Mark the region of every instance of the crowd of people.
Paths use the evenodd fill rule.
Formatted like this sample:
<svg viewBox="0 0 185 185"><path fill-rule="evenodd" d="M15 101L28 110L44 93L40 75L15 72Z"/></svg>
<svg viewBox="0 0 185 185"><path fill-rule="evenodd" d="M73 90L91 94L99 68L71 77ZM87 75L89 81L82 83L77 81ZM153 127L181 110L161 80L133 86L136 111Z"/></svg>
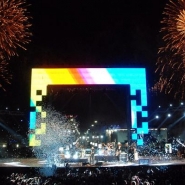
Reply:
<svg viewBox="0 0 185 185"><path fill-rule="evenodd" d="M37 169L23 169L16 173L16 168L14 172L4 173L2 168L0 180L1 184L6 185L14 185L12 184L21 185L95 185L93 184L100 185L125 185L123 184L132 185L176 185L185 184L185 166L160 166L159 167L153 166L119 167L110 167L112 168L98 167L90 168L86 167L78 168L74 168L67 166L64 168L57 169L56 167Z"/></svg>

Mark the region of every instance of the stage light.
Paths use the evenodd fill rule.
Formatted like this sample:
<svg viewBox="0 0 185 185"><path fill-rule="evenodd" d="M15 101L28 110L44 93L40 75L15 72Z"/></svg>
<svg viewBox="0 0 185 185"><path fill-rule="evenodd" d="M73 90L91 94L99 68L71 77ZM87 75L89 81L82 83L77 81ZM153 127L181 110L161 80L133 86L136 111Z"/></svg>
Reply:
<svg viewBox="0 0 185 185"><path fill-rule="evenodd" d="M172 104L170 104L170 107L172 107Z"/></svg>
<svg viewBox="0 0 185 185"><path fill-rule="evenodd" d="M73 154L73 159L78 159L78 153L76 151L74 155Z"/></svg>
<svg viewBox="0 0 185 185"><path fill-rule="evenodd" d="M63 147L59 147L59 151L62 152L63 152L64 148L63 150Z"/></svg>
<svg viewBox="0 0 185 185"><path fill-rule="evenodd" d="M103 138L103 135L102 135L99 137Z"/></svg>
<svg viewBox="0 0 185 185"><path fill-rule="evenodd" d="M170 113L166 116L171 117L171 114Z"/></svg>
<svg viewBox="0 0 185 185"><path fill-rule="evenodd" d="M68 150L65 154L65 158L69 159L71 156Z"/></svg>
<svg viewBox="0 0 185 185"><path fill-rule="evenodd" d="M98 149L101 149L102 148L102 144L100 142L98 145Z"/></svg>
<svg viewBox="0 0 185 185"><path fill-rule="evenodd" d="M157 115L154 117L157 119L159 119L159 116Z"/></svg>
<svg viewBox="0 0 185 185"><path fill-rule="evenodd" d="M3 144L2 147L5 148L6 146L6 144Z"/></svg>
<svg viewBox="0 0 185 185"><path fill-rule="evenodd" d="M104 151L100 149L99 148L98 153L99 155L103 155L104 153Z"/></svg>
<svg viewBox="0 0 185 185"><path fill-rule="evenodd" d="M161 108L160 104L158 107L159 108Z"/></svg>
<svg viewBox="0 0 185 185"><path fill-rule="evenodd" d="M179 104L184 105L184 103L182 102Z"/></svg>

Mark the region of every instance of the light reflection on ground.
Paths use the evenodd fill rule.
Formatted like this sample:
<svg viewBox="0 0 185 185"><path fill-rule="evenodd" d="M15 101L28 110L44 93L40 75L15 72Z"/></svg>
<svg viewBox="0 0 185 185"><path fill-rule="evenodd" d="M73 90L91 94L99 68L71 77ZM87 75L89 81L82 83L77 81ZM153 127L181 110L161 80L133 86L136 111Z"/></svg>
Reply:
<svg viewBox="0 0 185 185"><path fill-rule="evenodd" d="M140 157L138 161L129 162L131 161L125 162L106 162L102 161L93 165L88 164L87 163L88 167L93 167L97 165L100 165L104 167L112 167L131 166L135 166L144 165L153 166L172 165L185 165L185 159L159 160L155 160L152 158ZM52 164L48 164L46 160L44 160L33 158L17 158L13 159L8 158L10 159L0 159L0 167L48 167L54 165L57 167L65 167L65 164L63 163ZM72 162L74 163L69 163L69 165L75 167L79 167L83 166L83 164L79 162ZM146 160L147 158L148 162L147 164L145 160L143 164L142 161L142 159Z"/></svg>

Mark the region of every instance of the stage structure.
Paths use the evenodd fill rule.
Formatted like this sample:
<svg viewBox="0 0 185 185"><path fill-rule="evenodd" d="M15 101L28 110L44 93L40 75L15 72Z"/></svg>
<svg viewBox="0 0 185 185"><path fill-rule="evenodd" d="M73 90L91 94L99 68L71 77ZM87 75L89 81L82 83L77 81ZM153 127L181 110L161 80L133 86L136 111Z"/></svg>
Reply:
<svg viewBox="0 0 185 185"><path fill-rule="evenodd" d="M41 140L37 139L37 135L44 134L46 133L47 126L45 122L41 123L40 128L36 128L36 120L39 113L43 119L46 118L47 114L43 109L42 104L43 98L47 96L47 86L50 85L84 85L129 85L129 90L130 94L129 96L130 100L131 124L131 129L135 129L135 133L131 134L132 140L137 140L137 145L143 145L143 138L138 136L144 134L148 134L148 124L147 119L148 115L147 106L147 101L146 78L146 72L145 68L33 68L32 71L31 82L30 117L30 122L29 127L30 131L29 140L29 146L38 146L42 145ZM139 125L139 116L141 120Z"/></svg>

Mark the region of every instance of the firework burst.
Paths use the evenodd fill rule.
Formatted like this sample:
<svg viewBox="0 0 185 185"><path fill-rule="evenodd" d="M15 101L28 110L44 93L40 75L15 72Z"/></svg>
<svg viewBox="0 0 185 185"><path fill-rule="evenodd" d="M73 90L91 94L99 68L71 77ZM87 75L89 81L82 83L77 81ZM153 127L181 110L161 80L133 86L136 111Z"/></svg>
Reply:
<svg viewBox="0 0 185 185"><path fill-rule="evenodd" d="M163 35L164 33L163 40L166 46L159 48L159 56L157 62L157 67L156 71L160 76L159 81L155 84L154 89L157 90L163 91L168 94L173 93L175 98L179 97L183 99L184 98L185 84L185 1L183 0L178 0L177 2L173 0L170 0L168 4L167 3L163 13L164 16L162 22L161 20L162 25L161 32Z"/></svg>
<svg viewBox="0 0 185 185"><path fill-rule="evenodd" d="M25 0L1 0L0 3L0 46L1 52L3 56L10 57L16 55L17 55L16 49L20 48L27 49L23 46L31 41L30 40L30 36L32 35L29 31L29 29L31 25L29 22L29 18L27 15L27 8Z"/></svg>

